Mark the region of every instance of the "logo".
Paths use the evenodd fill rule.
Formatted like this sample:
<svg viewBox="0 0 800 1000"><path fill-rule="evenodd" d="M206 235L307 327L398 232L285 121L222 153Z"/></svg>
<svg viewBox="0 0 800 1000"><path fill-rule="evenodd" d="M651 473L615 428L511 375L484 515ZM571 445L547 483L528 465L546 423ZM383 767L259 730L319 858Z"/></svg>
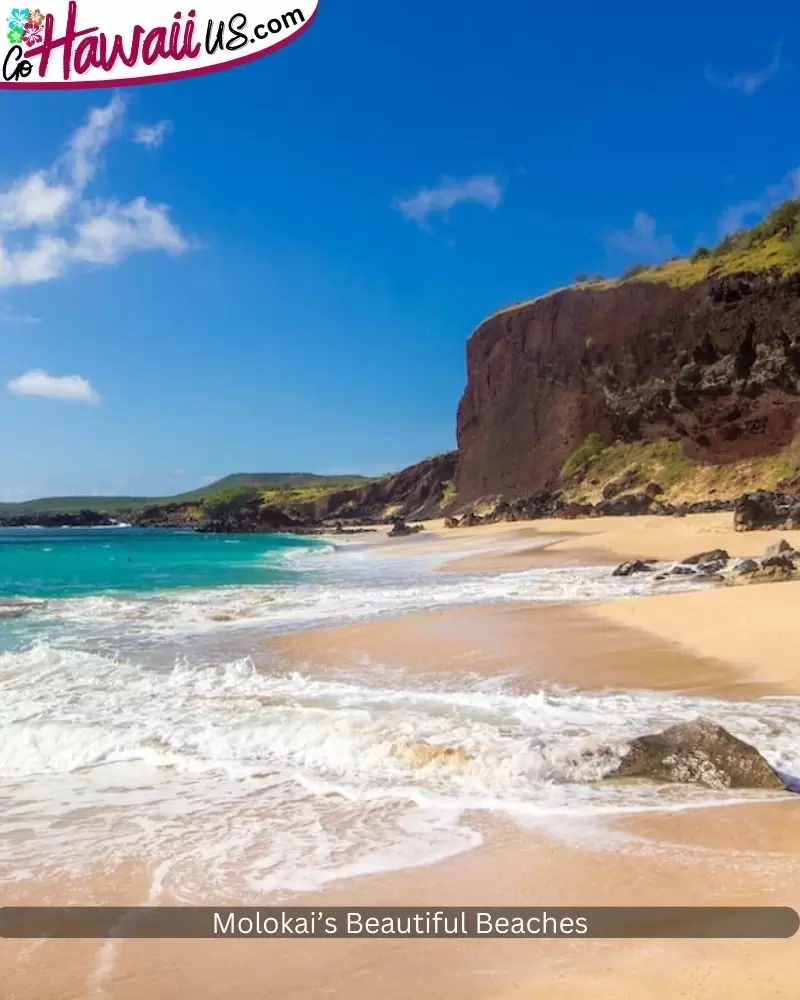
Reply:
<svg viewBox="0 0 800 1000"><path fill-rule="evenodd" d="M49 89L127 86L166 81L226 69L268 55L295 39L307 28L317 11L319 0L229 0L200 0L181 11L176 0L140 0L136 5L105 0L48 0L48 9L13 7L6 19L6 31L0 34L0 89Z"/></svg>

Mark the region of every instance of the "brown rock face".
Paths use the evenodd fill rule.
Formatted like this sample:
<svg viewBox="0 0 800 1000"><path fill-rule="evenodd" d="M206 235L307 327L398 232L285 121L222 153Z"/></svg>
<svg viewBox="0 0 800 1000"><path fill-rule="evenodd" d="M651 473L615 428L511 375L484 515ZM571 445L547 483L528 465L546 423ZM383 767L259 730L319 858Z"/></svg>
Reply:
<svg viewBox="0 0 800 1000"><path fill-rule="evenodd" d="M800 528L800 494L794 495L761 491L743 496L737 502L734 509L734 526L737 531L744 531L778 529L792 530Z"/></svg>
<svg viewBox="0 0 800 1000"><path fill-rule="evenodd" d="M786 785L754 747L738 739L710 720L701 717L692 722L675 725L659 734L644 736L633 741L628 752L618 767L608 778L643 778L655 781L699 785L718 790L743 788L784 790Z"/></svg>
<svg viewBox="0 0 800 1000"><path fill-rule="evenodd" d="M625 283L610 289L567 289L489 319L479 327L468 343L468 382L458 412L459 500L466 501L490 494L525 496L548 484L592 430L609 440L681 439L690 458L722 462L768 454L790 443L798 431L800 400L800 274L781 280L766 273L711 279L685 290L647 281Z"/></svg>
<svg viewBox="0 0 800 1000"><path fill-rule="evenodd" d="M317 521L333 518L387 520L402 519L421 519L438 516L444 495L445 485L448 481L455 480L457 459L455 451L422 461L395 474L354 489L331 494L313 504L298 505L291 513Z"/></svg>

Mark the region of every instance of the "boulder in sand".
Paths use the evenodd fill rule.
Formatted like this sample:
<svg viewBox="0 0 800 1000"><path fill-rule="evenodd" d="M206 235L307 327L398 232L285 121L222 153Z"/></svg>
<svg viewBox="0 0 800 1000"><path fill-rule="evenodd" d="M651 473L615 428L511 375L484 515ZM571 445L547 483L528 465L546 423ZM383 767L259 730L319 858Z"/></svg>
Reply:
<svg viewBox="0 0 800 1000"><path fill-rule="evenodd" d="M422 524L409 525L402 519L398 519L394 521L393 526L388 535L389 538L404 537L409 536L421 532L423 528Z"/></svg>
<svg viewBox="0 0 800 1000"><path fill-rule="evenodd" d="M767 559L773 557L783 555L791 555L794 551L792 546L784 539L780 539L780 540L768 546L763 553L763 558Z"/></svg>
<svg viewBox="0 0 800 1000"><path fill-rule="evenodd" d="M758 572L761 566L757 560L750 558L744 558L737 561L731 569L730 573L732 577L745 577Z"/></svg>
<svg viewBox="0 0 800 1000"><path fill-rule="evenodd" d="M787 553L762 559L761 561L745 560L736 566L733 573L728 577L726 582L733 585L750 584L773 582L784 582L796 580L800 577L800 563L796 562Z"/></svg>
<svg viewBox="0 0 800 1000"><path fill-rule="evenodd" d="M745 495L737 501L734 511L734 530L742 531L776 529L789 530L800 528L800 496L760 491Z"/></svg>
<svg viewBox="0 0 800 1000"><path fill-rule="evenodd" d="M727 551L718 549L695 554L682 560L682 564L696 566L720 563L724 565L729 561L729 555Z"/></svg>
<svg viewBox="0 0 800 1000"><path fill-rule="evenodd" d="M637 778L660 782L699 785L715 790L736 789L761 789L786 790L786 785L762 756L757 749L733 736L722 727L707 718L700 717L692 721L675 725L658 734L648 735L635 739L619 765L607 778Z"/></svg>
<svg viewBox="0 0 800 1000"><path fill-rule="evenodd" d="M653 572L656 560L632 560L623 563L616 567L612 574L615 577L627 577L635 574Z"/></svg>

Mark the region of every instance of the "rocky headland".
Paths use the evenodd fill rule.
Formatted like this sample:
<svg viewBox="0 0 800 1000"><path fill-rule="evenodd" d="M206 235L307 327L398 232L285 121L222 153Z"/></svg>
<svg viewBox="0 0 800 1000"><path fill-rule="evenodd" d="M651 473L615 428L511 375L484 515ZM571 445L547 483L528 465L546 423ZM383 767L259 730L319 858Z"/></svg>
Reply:
<svg viewBox="0 0 800 1000"><path fill-rule="evenodd" d="M791 445L797 433L800 405L800 273L786 277L770 272L709 277L687 288L656 280L631 280L609 288L571 288L501 313L484 322L468 340L468 383L458 411L459 497L466 502L494 492L513 499L553 485L568 459L594 433L607 442L678 441L690 460L720 464L772 454Z"/></svg>
<svg viewBox="0 0 800 1000"><path fill-rule="evenodd" d="M176 527L213 532L356 530L360 526L446 517L450 526L553 517L675 515L730 510L740 530L800 527L800 199L780 205L762 224L726 238L717 248L650 268L636 268L621 280L590 280L499 311L480 324L467 343L467 384L457 412L457 451L426 459L395 474L347 486L308 490L240 488L219 500L203 495L109 510L0 512L0 525L93 526L120 520L144 527ZM283 475L283 486L326 478Z"/></svg>

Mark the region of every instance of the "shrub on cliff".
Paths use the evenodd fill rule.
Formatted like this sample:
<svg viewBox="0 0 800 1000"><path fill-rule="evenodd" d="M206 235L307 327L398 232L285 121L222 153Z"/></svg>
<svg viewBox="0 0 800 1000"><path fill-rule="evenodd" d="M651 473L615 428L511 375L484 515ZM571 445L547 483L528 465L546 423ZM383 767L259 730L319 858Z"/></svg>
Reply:
<svg viewBox="0 0 800 1000"><path fill-rule="evenodd" d="M441 484L443 485L441 503L442 507L446 507L453 503L457 495L456 485L454 480L449 480Z"/></svg>
<svg viewBox="0 0 800 1000"><path fill-rule="evenodd" d="M587 465L598 455L606 449L607 445L597 433L591 432L580 447L567 459L562 468L562 477L568 477L574 474Z"/></svg>
<svg viewBox="0 0 800 1000"><path fill-rule="evenodd" d="M240 514L248 508L257 507L261 501L261 491L254 487L235 487L218 493L204 499L202 509L204 515L214 521L225 521Z"/></svg>
<svg viewBox="0 0 800 1000"><path fill-rule="evenodd" d="M621 280L625 280L633 278L645 271L649 270L649 266L645 264L637 264L628 268L621 276Z"/></svg>
<svg viewBox="0 0 800 1000"><path fill-rule="evenodd" d="M777 235L785 238L790 237L800 228L800 198L783 202L772 211L763 222L752 230L753 234L759 236L762 240Z"/></svg>
<svg viewBox="0 0 800 1000"><path fill-rule="evenodd" d="M701 260L710 256L710 251L705 247L701 246L696 249L693 253L691 257L692 264Z"/></svg>
<svg viewBox="0 0 800 1000"><path fill-rule="evenodd" d="M762 246L766 242L776 237L782 240L791 240L794 248L796 236L800 230L800 198L785 201L779 205L760 223L748 229L741 229L725 236L714 249L714 256L720 256L729 253L746 251Z"/></svg>

